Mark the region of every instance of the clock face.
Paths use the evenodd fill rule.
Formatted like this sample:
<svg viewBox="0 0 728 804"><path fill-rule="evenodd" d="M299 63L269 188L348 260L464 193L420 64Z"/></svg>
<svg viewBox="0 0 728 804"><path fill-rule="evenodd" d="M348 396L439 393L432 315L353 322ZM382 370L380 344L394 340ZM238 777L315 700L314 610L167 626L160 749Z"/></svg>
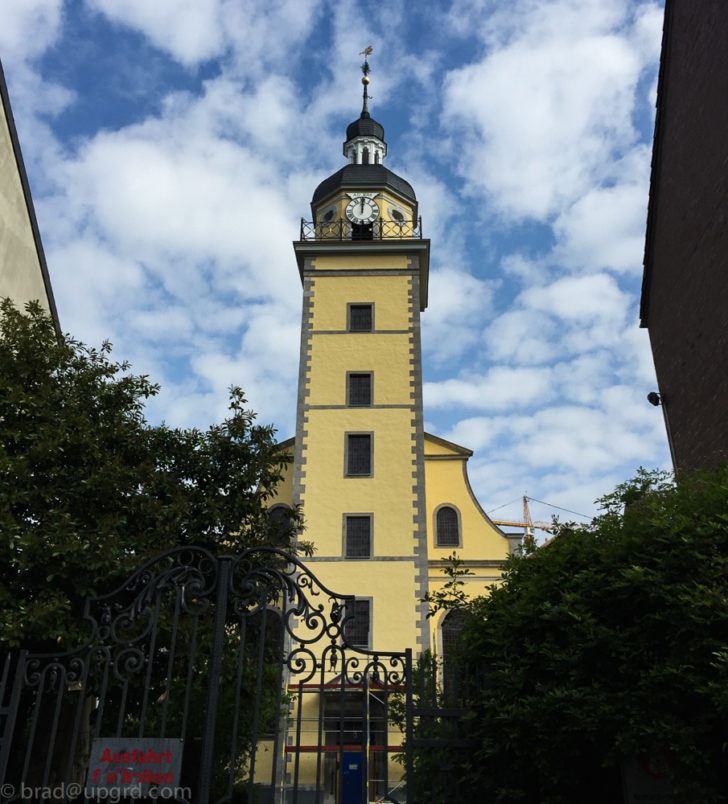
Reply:
<svg viewBox="0 0 728 804"><path fill-rule="evenodd" d="M367 224L372 222L379 216L379 209L376 203L371 199L364 196L352 198L346 208L346 214L348 219L353 222L359 224Z"/></svg>

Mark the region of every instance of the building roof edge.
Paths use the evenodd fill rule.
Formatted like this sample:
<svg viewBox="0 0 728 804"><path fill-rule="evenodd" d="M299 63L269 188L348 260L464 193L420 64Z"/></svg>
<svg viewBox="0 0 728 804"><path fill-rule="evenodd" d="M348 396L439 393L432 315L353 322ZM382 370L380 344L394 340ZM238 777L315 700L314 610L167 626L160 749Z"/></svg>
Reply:
<svg viewBox="0 0 728 804"><path fill-rule="evenodd" d="M653 242L660 184L662 142L666 101L667 74L669 66L672 37L671 36L674 8L674 0L665 0L662 42L656 101L656 109L648 200L643 263L643 272L639 314L641 327L648 327L650 290L653 268L654 253Z"/></svg>

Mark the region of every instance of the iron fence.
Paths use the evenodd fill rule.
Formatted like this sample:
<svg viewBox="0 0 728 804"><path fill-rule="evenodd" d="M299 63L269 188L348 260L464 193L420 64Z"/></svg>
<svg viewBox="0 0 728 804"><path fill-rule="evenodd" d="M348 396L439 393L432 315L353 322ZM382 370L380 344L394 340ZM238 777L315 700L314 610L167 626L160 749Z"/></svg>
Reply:
<svg viewBox="0 0 728 804"><path fill-rule="evenodd" d="M380 218L369 224L353 224L345 219L341 219L324 222L307 221L301 218L300 235L300 241L321 241L382 240L397 240L422 239L422 222L420 217L416 219L404 219L400 222L387 220Z"/></svg>
<svg viewBox="0 0 728 804"><path fill-rule="evenodd" d="M218 557L199 547L175 549L146 564L114 592L87 601L85 616L91 632L87 643L74 651L44 654L12 653L0 667L0 798L4 802L48 798L69 802L147 795L200 804L223 802L291 804L366 803L398 786L403 770L393 775L389 757L402 748L402 731L390 725L389 700L411 682L411 650L395 653L349 647L344 634L355 598L328 590L299 559L270 547L251 550L240 555Z"/></svg>

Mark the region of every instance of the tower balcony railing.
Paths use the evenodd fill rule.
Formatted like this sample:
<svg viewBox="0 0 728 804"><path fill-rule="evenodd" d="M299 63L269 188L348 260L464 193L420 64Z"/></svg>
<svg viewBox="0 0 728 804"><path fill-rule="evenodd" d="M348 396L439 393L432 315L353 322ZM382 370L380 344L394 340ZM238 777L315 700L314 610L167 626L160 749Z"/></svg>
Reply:
<svg viewBox="0 0 728 804"><path fill-rule="evenodd" d="M422 223L420 218L398 222L387 220L380 218L368 224L353 224L344 218L327 222L314 222L301 219L300 241L320 240L337 241L362 240L389 240L422 239Z"/></svg>

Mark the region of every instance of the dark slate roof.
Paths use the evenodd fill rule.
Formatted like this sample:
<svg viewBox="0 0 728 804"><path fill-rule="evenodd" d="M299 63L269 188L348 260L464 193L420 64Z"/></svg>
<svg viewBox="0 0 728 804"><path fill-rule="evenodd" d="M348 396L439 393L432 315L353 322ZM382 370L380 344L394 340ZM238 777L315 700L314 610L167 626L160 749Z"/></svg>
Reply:
<svg viewBox="0 0 728 804"><path fill-rule="evenodd" d="M338 190L344 188L359 189L388 187L397 193L416 203L416 198L413 188L409 183L380 164L361 165L357 164L348 164L319 184L313 195L312 204L324 199Z"/></svg>
<svg viewBox="0 0 728 804"><path fill-rule="evenodd" d="M353 122L347 127L346 136L346 142L358 136L373 136L384 141L384 129L379 123L370 117L368 113L363 112L361 117Z"/></svg>

